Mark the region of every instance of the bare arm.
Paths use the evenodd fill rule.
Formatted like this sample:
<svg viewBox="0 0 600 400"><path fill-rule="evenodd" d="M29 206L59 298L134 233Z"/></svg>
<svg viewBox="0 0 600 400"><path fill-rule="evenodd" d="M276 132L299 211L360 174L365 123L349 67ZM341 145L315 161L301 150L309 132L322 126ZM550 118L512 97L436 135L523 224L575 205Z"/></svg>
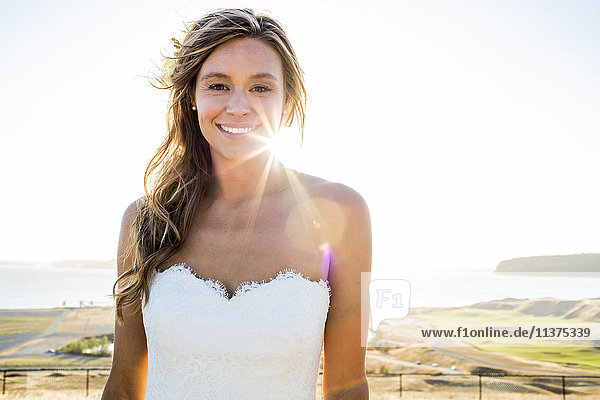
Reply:
<svg viewBox="0 0 600 400"><path fill-rule="evenodd" d="M123 307L124 324L122 326L115 322L114 351L111 371L102 395L102 400L144 399L146 386L147 368L147 350L146 339L141 311L141 299L137 302ZM129 237L136 212L136 201L128 207L123 216L118 248L117 266L119 276L132 267L132 260L125 257L124 252L128 245Z"/></svg>
<svg viewBox="0 0 600 400"><path fill-rule="evenodd" d="M341 241L334 249L329 275L332 294L324 338L324 360L323 391L325 400L368 400L369 392L365 369L366 347L361 346L361 335L365 335L368 328L368 315L361 316L361 272L371 272L372 246L370 215L367 205L359 194L350 189L345 189L343 205L346 210L344 234Z"/></svg>

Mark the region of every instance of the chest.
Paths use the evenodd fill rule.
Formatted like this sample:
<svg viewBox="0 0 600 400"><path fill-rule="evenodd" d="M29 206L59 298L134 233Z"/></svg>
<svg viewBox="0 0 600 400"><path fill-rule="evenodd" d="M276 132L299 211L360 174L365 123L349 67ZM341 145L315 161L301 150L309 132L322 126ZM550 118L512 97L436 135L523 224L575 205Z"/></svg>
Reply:
<svg viewBox="0 0 600 400"><path fill-rule="evenodd" d="M279 271L288 268L295 269L311 280L328 279L329 254L320 246L328 239L314 226L315 216L308 213L305 205L296 203L292 204L266 202L248 211L215 208L197 214L185 242L178 251L158 268L163 270L179 262L185 262L198 276L219 280L231 296L243 282L268 280L276 276Z"/></svg>

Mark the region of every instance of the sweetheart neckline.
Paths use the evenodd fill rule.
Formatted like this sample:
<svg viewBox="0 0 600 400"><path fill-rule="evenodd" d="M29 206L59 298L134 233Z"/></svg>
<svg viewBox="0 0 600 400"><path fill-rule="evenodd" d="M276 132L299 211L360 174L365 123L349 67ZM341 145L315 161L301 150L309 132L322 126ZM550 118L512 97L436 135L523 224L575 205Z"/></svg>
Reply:
<svg viewBox="0 0 600 400"><path fill-rule="evenodd" d="M228 302L232 302L243 294L251 291L257 288L279 280L283 277L294 276L300 277L304 281L318 285L328 290L328 296L331 292L331 287L328 279L320 278L318 282L310 279L301 272L292 268L286 268L278 271L274 277L264 279L260 281L244 281L239 284L230 298L229 292L225 284L216 278L206 278L201 276L195 271L185 262L178 262L161 271L157 269L153 269L153 275L161 275L172 269L174 270L183 270L187 272L189 276L208 285L209 289L213 288L215 293Z"/></svg>

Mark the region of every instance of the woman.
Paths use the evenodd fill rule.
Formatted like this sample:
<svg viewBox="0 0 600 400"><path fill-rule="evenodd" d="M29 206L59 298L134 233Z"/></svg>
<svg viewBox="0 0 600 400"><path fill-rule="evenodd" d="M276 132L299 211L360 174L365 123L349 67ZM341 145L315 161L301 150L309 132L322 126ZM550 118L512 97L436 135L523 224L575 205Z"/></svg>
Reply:
<svg viewBox="0 0 600 400"><path fill-rule="evenodd" d="M118 249L118 278L112 290L116 300L115 344L112 368L102 399L314 399L321 351L324 344L323 391L325 399L368 399L368 388L365 373L365 347L361 346L361 335L366 335L368 315L361 317L361 272L371 271L371 236L369 211L362 197L349 187L288 169L270 152L269 141L284 122L289 127L296 118L303 128L305 94L302 73L290 42L277 21L248 9L221 9L209 13L191 25L162 83L171 93L168 136L146 170L145 183L146 195L131 204L124 213Z"/></svg>

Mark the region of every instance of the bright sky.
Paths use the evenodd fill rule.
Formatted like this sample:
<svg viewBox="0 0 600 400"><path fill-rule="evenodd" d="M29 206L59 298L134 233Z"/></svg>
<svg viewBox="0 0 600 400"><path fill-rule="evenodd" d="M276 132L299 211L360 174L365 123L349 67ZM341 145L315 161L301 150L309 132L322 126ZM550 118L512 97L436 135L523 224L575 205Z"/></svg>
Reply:
<svg viewBox="0 0 600 400"><path fill-rule="evenodd" d="M205 1L90 1L4 1L0 6L0 74L3 78L0 94L0 170L2 174L0 260L115 259L121 216L129 203L143 194L143 170L164 136L167 93L153 88L144 79L172 48L171 37L181 38L184 22L190 23L207 8L240 6L269 11L287 30L307 76L308 104L304 146L281 159L290 167L350 186L360 192L370 206L373 234L373 273L429 268L493 268L503 259L534 255L600 252L600 112L600 3L593 1L347 1Z"/></svg>

